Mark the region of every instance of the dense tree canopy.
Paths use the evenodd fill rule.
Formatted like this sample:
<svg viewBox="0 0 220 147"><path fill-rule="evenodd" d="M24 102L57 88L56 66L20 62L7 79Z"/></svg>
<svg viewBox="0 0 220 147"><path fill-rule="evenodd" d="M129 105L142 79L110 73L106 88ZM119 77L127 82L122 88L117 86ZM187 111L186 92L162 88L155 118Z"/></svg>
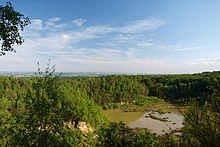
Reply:
<svg viewBox="0 0 220 147"><path fill-rule="evenodd" d="M155 146L153 145L172 146L178 145L187 146L196 146L204 144L208 146L219 146L220 122L219 112L220 82L220 76L219 72L205 73L189 75L133 75L129 76L125 75L118 75L95 77L78 77L74 78L60 77L55 76L49 72L31 77L0 76L0 146L10 145L11 146L15 145L40 146L44 145L49 146L57 145L68 146L111 146L113 142L114 145L129 144L131 146ZM135 104L148 107L145 103L157 101L161 98L174 102L191 105L188 111L185 115L183 133L182 137L177 137L173 134L168 134L159 138L148 131L139 131L130 129L123 124L106 124L98 126L107 121L101 113L99 106L106 108L114 108L114 105L120 105L120 103ZM78 127L79 122L85 122L87 126L92 127L95 131L88 134L83 134ZM72 127L66 127L68 122ZM191 101L195 102L192 105Z"/></svg>
<svg viewBox="0 0 220 147"><path fill-rule="evenodd" d="M92 127L93 129L102 123L105 119L101 113L101 109L92 101L80 94L74 94L59 83L59 77L53 75L54 70L47 69L45 73L40 73L36 77L26 78L25 79L13 77L4 77L0 78L1 82L1 89L2 97L0 97L0 146L70 146L74 145L78 146L86 140L82 132L79 128L79 124L83 122L88 128Z"/></svg>
<svg viewBox="0 0 220 147"><path fill-rule="evenodd" d="M15 49L13 47L14 44L21 45L23 42L24 41L21 35L20 36L20 31L23 31L24 27L30 23L29 18L24 16L23 14L15 10L10 2L7 2L5 6L1 5L0 8L0 38L1 48L0 55L5 55L5 52L8 51L15 51Z"/></svg>

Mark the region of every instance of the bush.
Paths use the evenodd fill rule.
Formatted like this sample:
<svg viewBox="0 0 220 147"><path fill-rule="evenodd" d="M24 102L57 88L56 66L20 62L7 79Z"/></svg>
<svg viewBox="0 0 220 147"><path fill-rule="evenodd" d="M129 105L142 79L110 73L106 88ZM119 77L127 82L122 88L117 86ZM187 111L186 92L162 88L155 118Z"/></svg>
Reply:
<svg viewBox="0 0 220 147"><path fill-rule="evenodd" d="M97 146L102 146L109 147L116 146L121 147L125 147L132 146L134 142L134 137L135 133L128 127L123 123L121 122L119 123L111 123L103 125L98 131L97 136L98 134L98 139Z"/></svg>
<svg viewBox="0 0 220 147"><path fill-rule="evenodd" d="M102 126L98 131L97 136L98 134L97 141L97 146L113 147L144 147L157 146L158 142L158 137L147 130L133 130L125 125L125 124L121 122L119 123L112 123Z"/></svg>
<svg viewBox="0 0 220 147"><path fill-rule="evenodd" d="M142 106L148 106L156 103L161 102L164 100L156 97L150 96L140 96L137 98L137 102L136 100L135 105Z"/></svg>

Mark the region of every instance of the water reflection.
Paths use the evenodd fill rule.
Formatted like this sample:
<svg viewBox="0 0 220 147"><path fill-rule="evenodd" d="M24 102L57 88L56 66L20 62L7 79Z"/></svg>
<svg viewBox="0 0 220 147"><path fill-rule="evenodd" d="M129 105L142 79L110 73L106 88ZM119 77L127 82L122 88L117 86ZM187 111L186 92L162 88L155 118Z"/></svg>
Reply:
<svg viewBox="0 0 220 147"><path fill-rule="evenodd" d="M180 115L173 113L169 113L161 114L157 112L151 113L153 112L150 112L146 113L140 118L134 122L130 123L129 126L129 127L134 128L146 128L150 130L151 132L156 133L159 135L161 135L172 130L180 130L183 126L183 119L184 117ZM168 120L166 122L154 119L148 116L151 114L156 117L164 119Z"/></svg>

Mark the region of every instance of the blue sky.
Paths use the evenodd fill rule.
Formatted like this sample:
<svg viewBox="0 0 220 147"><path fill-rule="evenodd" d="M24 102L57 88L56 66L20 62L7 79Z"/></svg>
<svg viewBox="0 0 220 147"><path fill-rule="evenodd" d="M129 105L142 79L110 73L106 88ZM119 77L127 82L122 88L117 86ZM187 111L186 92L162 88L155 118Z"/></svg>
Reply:
<svg viewBox="0 0 220 147"><path fill-rule="evenodd" d="M43 69L50 58L51 64L55 64L58 72L110 72L143 73L191 73L207 71L220 70L220 0L186 0L182 1L176 0L79 0L21 0L11 0L15 9L23 13L30 18L32 24L28 26L22 34L25 39L23 46L16 46L16 53L8 53L4 56L0 57L0 71L36 71L37 68L36 63L39 61ZM6 1L0 1L1 6Z"/></svg>

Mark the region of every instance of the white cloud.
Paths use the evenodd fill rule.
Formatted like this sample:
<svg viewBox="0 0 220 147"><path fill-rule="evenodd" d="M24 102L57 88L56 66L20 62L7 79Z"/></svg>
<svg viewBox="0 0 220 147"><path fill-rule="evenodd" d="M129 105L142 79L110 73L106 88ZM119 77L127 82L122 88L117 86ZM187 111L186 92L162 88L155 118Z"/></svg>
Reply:
<svg viewBox="0 0 220 147"><path fill-rule="evenodd" d="M48 21L48 22L52 22L53 23L58 21L62 19L58 17L52 17L54 18L50 18Z"/></svg>
<svg viewBox="0 0 220 147"><path fill-rule="evenodd" d="M62 23L58 23L59 20L61 20L61 18L56 17L52 18L47 20L49 21L44 21L40 19L33 19L31 20L31 24L26 27L24 32L22 32L28 34L29 38L30 37L34 34L33 33L43 34L45 34L43 35L48 34L53 31L58 31L55 29L62 28L62 29L68 24ZM56 35L56 32L55 33Z"/></svg>
<svg viewBox="0 0 220 147"><path fill-rule="evenodd" d="M196 59L188 61L185 62L188 64L193 65L197 65L212 66L220 66L220 58L206 58L202 59Z"/></svg>
<svg viewBox="0 0 220 147"><path fill-rule="evenodd" d="M67 26L69 25L65 23L60 23L62 24L58 24L53 27L56 28L61 28L61 29L66 27Z"/></svg>
<svg viewBox="0 0 220 147"><path fill-rule="evenodd" d="M137 54L144 50L140 48L146 48L154 44L154 40L150 39L142 38L141 33L147 31L154 30L165 24L165 21L154 18L129 22L124 25L119 26L102 25L98 25L79 28L74 27L73 22L59 23L60 18L52 18L45 22L39 19L31 20L32 24L24 32L26 35L24 45L17 47L17 54L7 58L6 63L9 59L10 62L16 64L17 60L22 61L24 65L19 65L16 69L23 69L23 70L36 68L35 62L49 59L53 60L57 63L57 68L63 71L74 70L75 66L79 70L88 71L93 69L93 71L107 71L136 72L158 71L166 68L171 69L167 66L171 63L162 59L139 58ZM75 21L75 25L82 26L85 20L77 19ZM119 46L122 42L127 43L127 46ZM91 42L98 46L89 47ZM106 47L105 41L109 43L109 47ZM86 40L85 46L81 42ZM83 67L79 67L76 65L83 65ZM22 67L27 67L26 69ZM15 57L17 58L10 58Z"/></svg>
<svg viewBox="0 0 220 147"><path fill-rule="evenodd" d="M158 49L163 50L169 51L172 52L177 52L175 53L182 52L189 52L189 53L193 51L197 51L202 50L206 47L195 44L179 44L169 45L165 45L157 43L152 40L149 40L149 43L152 43L153 46Z"/></svg>
<svg viewBox="0 0 220 147"><path fill-rule="evenodd" d="M73 38L69 35L67 34L62 34L62 36L64 40L69 40Z"/></svg>
<svg viewBox="0 0 220 147"><path fill-rule="evenodd" d="M107 72L117 72L136 73L149 73L153 74L164 73L181 73L180 69L178 68L180 63L167 60L158 59L151 59L145 58L147 59L136 58L120 60L119 58L114 60L110 59L93 57L85 57L81 58L63 58L63 61L71 63L71 64L65 66L64 68L66 69L70 69L74 68L76 72L77 71L82 71L89 72L87 71ZM62 67L60 67L59 71L63 71ZM79 65L81 66L76 66Z"/></svg>
<svg viewBox="0 0 220 147"><path fill-rule="evenodd" d="M189 51L193 51L202 49L202 47L179 47L181 48L178 47L174 49L174 51L179 52Z"/></svg>
<svg viewBox="0 0 220 147"><path fill-rule="evenodd" d="M150 18L151 19L139 20L138 20L127 23L128 24L121 27L116 27L115 30L116 32L127 33L141 33L139 32L154 30L166 24L167 23L163 20L162 19Z"/></svg>
<svg viewBox="0 0 220 147"><path fill-rule="evenodd" d="M118 41L119 42L123 42L121 43L126 42L124 43L128 42L129 42L134 40L136 36L132 35L128 35L121 34L117 35L111 39Z"/></svg>
<svg viewBox="0 0 220 147"><path fill-rule="evenodd" d="M71 22L74 24L74 25L79 27L83 25L86 21L85 19L76 19Z"/></svg>
<svg viewBox="0 0 220 147"><path fill-rule="evenodd" d="M29 38L44 38L49 36L47 35L54 35L54 34L63 36L63 37L67 37L68 35L68 40L71 40L73 43L78 42L82 40L89 39L99 38L101 37L106 38L106 35L112 33L116 33L116 35L113 39L113 40L117 40L119 42L125 42L137 41L139 40L135 40L137 35L127 34L128 35L122 34L118 34L117 36L117 33L121 33L126 30L128 30L126 32L140 31L144 31L151 30L151 29L159 27L159 22L163 22L160 19L160 21L156 19L142 20L131 22L127 25L122 26L118 27L103 25L90 26L80 30L80 31L73 27L72 27L71 23L60 23L54 24L62 18L54 17L45 22L41 21L43 20L37 19L31 20L32 24L25 30L24 36ZM81 24L87 20L79 19L75 19L74 22L77 26L83 25ZM144 45L145 46L150 44L146 44L146 40L145 42L142 41L139 45L139 46L143 46Z"/></svg>
<svg viewBox="0 0 220 147"><path fill-rule="evenodd" d="M83 33L88 34L104 34L112 32L112 28L107 26L101 25L97 25L99 26L93 26L86 28L83 32Z"/></svg>
<svg viewBox="0 0 220 147"><path fill-rule="evenodd" d="M148 39L150 40L138 41L136 42L137 46L141 48L145 48L150 47L154 45L155 45L152 39Z"/></svg>
<svg viewBox="0 0 220 147"><path fill-rule="evenodd" d="M31 20L31 25L28 27L34 30L39 30L37 31L42 30L43 26L43 21L40 19L35 19Z"/></svg>
<svg viewBox="0 0 220 147"><path fill-rule="evenodd" d="M62 19L58 17L54 17L49 19L47 19L49 20L45 22L45 24L47 27L54 26L55 26L55 22L59 21L60 20Z"/></svg>
<svg viewBox="0 0 220 147"><path fill-rule="evenodd" d="M54 26L55 24L56 23L50 22L45 22L46 26Z"/></svg>

